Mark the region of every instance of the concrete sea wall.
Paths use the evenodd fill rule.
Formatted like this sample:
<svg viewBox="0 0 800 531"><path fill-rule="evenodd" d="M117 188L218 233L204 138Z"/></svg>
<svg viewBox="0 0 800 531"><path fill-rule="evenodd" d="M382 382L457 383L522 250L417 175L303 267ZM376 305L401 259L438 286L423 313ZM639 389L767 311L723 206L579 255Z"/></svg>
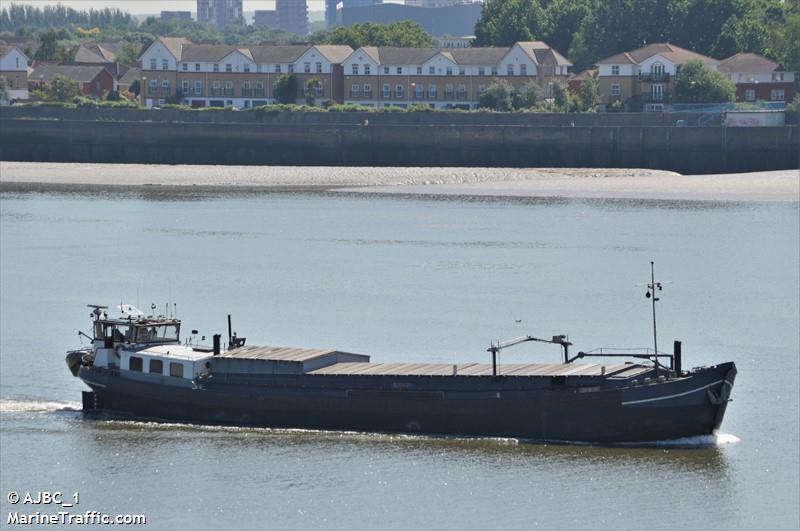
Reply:
<svg viewBox="0 0 800 531"><path fill-rule="evenodd" d="M110 109L37 109L5 109L0 112L0 160L29 161L185 164L405 166L592 167L636 167L669 170L690 174L756 171L798 168L800 161L800 133L797 126L746 128L703 127L674 127L663 122L676 120L674 115L568 115L404 113L294 113L260 114L248 112L146 111Z"/></svg>

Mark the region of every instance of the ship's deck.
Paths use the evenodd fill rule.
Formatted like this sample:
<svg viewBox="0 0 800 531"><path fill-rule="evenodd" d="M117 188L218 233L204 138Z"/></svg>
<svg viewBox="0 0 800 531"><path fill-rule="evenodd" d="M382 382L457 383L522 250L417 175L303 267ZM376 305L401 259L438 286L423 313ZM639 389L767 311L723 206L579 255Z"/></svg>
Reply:
<svg viewBox="0 0 800 531"><path fill-rule="evenodd" d="M306 374L315 375L350 376L355 375L408 376L492 376L492 365L476 363L459 364L381 363L348 362L334 364L311 371ZM627 378L638 376L652 371L652 367L630 363L622 364L498 364L498 375L516 377L543 377L566 376Z"/></svg>

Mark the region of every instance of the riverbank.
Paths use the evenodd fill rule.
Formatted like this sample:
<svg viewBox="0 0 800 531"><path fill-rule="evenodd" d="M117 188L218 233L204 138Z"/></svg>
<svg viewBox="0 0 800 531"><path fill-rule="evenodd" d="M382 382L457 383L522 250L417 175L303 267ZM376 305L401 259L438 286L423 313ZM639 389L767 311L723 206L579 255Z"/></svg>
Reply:
<svg viewBox="0 0 800 531"><path fill-rule="evenodd" d="M535 169L483 168L320 167L163 165L0 162L0 191L74 191L84 189L183 189L187 187L219 191L252 189L266 191L318 191L337 190L389 194L593 198L619 198L756 201L800 201L800 170L790 170L752 173L690 176L660 170L632 169L539 168Z"/></svg>

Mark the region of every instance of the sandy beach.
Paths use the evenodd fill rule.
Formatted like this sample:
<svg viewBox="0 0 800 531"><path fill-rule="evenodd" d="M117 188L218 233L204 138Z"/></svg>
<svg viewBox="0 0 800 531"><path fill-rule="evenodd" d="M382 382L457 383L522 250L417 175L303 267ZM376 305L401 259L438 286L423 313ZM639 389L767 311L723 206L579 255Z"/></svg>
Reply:
<svg viewBox="0 0 800 531"><path fill-rule="evenodd" d="M671 172L641 169L540 168L536 169L486 168L311 167L120 165L110 164L0 162L0 191L65 190L160 187L170 188L199 187L216 190L235 189L255 189L283 191L332 190L395 194L592 198L618 198L754 201L800 201L800 170L714 175L686 176Z"/></svg>

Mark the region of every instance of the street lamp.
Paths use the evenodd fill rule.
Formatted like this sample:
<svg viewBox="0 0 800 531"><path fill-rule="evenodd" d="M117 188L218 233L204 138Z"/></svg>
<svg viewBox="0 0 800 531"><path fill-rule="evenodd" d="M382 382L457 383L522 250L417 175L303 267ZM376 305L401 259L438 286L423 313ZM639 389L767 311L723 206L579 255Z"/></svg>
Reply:
<svg viewBox="0 0 800 531"><path fill-rule="evenodd" d="M146 97L147 77L143 75L140 90L140 95L142 103L146 108Z"/></svg>

